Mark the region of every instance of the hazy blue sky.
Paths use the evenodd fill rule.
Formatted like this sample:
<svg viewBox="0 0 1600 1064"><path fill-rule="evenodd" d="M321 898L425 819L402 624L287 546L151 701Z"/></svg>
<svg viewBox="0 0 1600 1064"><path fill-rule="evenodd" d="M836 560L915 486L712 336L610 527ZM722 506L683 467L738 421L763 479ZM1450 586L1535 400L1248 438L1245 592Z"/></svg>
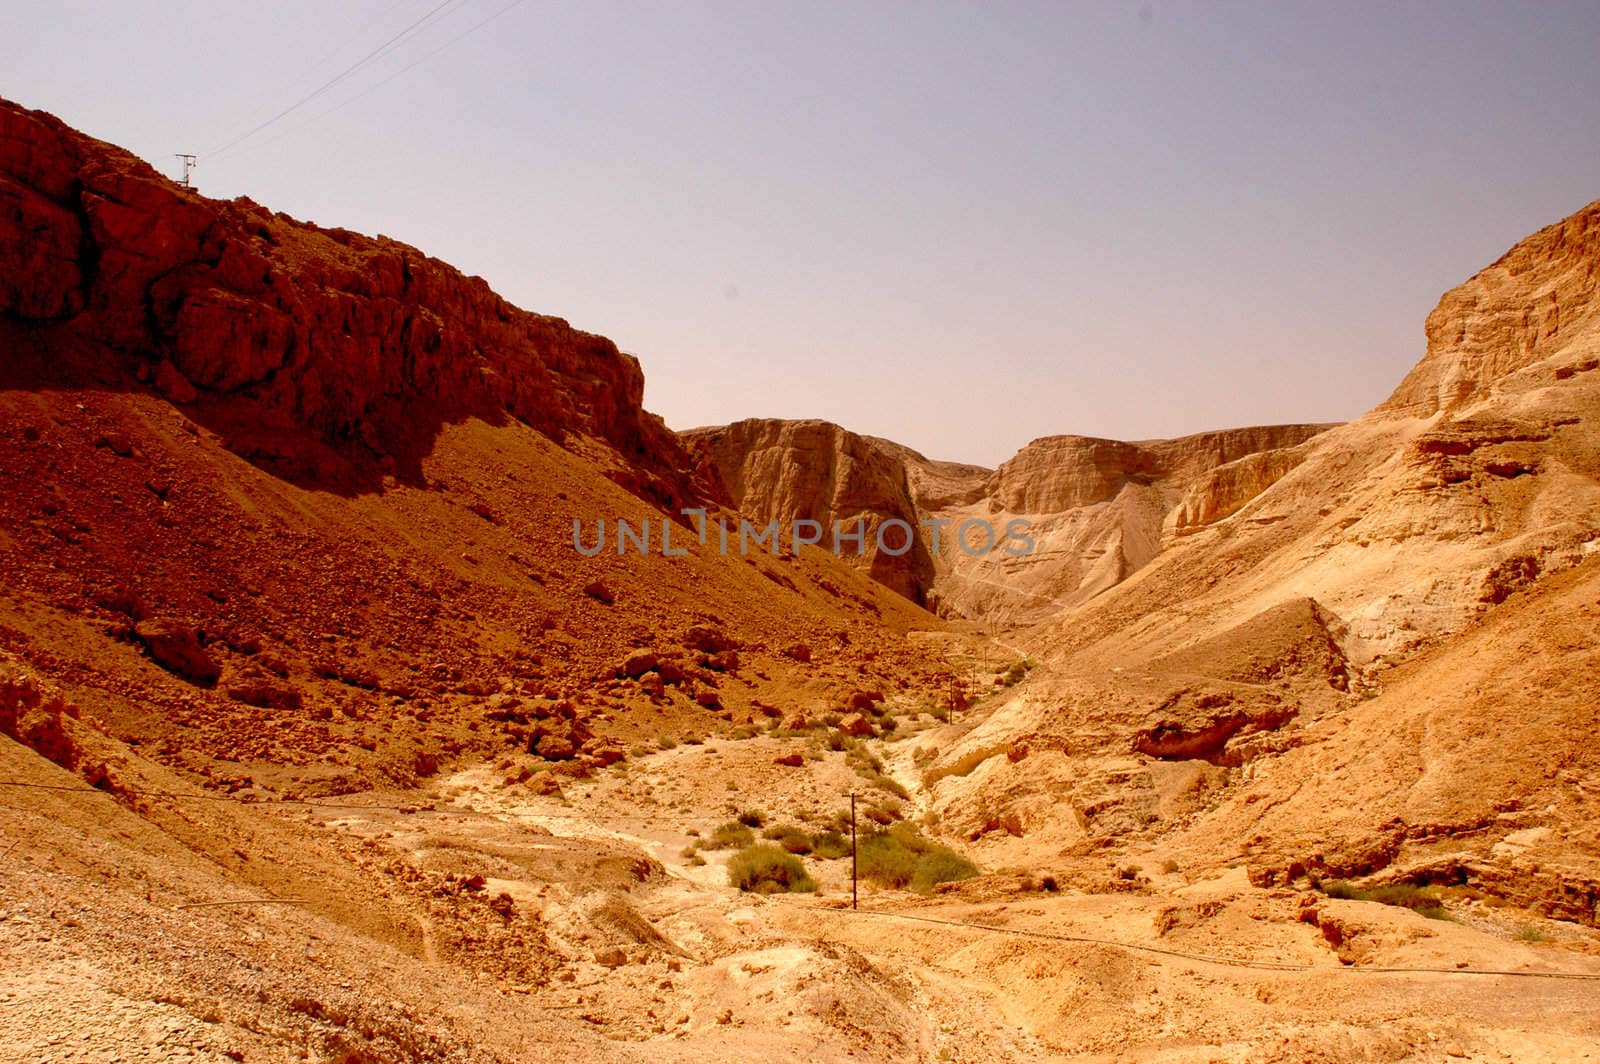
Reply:
<svg viewBox="0 0 1600 1064"><path fill-rule="evenodd" d="M442 0L250 3L193 0L7 3L0 18L0 92L175 170L174 152L201 153L196 182L210 196L246 195L301 218L399 237L486 279L512 301L609 336L644 361L647 405L679 428L752 416L823 417L948 458L995 464L1034 436L1068 432L1138 439L1241 424L1351 418L1382 399L1423 351L1422 320L1437 298L1524 235L1600 197L1600 5L1328 4L518 3L490 24L382 83L507 5L508 0L459 0L390 53L234 150L205 157L386 42Z"/></svg>

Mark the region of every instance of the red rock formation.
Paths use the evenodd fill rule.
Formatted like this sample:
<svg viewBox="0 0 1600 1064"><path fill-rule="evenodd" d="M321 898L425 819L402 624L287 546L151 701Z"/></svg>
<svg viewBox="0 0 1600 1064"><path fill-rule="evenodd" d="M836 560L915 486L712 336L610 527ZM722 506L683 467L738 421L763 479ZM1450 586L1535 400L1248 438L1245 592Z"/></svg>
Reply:
<svg viewBox="0 0 1600 1064"><path fill-rule="evenodd" d="M917 529L918 507L908 469L915 462L938 466L891 442L855 434L828 422L749 419L728 426L687 431L682 437L698 461L701 476L714 486L714 492L758 526L777 520L786 540L794 519L818 521L824 528L824 547L829 549L835 520L847 531L864 527L864 549L858 554L852 541L841 541L843 558L866 569L876 580L919 603L932 580L932 563L919 535L910 550L898 556L878 549L875 533L885 521L900 520ZM900 550L902 529L887 529L883 538L890 550Z"/></svg>
<svg viewBox="0 0 1600 1064"><path fill-rule="evenodd" d="M496 296L486 284L399 242L296 222L245 199L213 201L175 185L127 152L82 135L53 117L0 100L0 317L21 325L44 356L35 361L50 374L124 387L147 381L225 437L234 450L284 474L329 485L341 478L370 486L382 471L412 478L440 423L476 416L497 424L513 417L559 440L574 432L604 440L633 468L615 474L630 489L669 503L683 495L685 458L673 435L641 407L643 379L638 363L604 338L573 329L561 319L524 312ZM305 429L330 450L307 447Z"/></svg>

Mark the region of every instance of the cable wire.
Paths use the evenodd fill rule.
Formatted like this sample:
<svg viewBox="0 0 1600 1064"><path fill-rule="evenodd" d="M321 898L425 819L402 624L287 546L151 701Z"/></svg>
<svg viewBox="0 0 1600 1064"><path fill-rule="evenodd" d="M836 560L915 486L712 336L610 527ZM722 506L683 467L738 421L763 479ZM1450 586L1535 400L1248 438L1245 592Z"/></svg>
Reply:
<svg viewBox="0 0 1600 1064"><path fill-rule="evenodd" d="M212 160L259 133L325 93L377 59L389 53L401 43L439 19L447 9L460 4L465 0L441 0L441 2L396 34L308 94L264 121L202 157Z"/></svg>
<svg viewBox="0 0 1600 1064"><path fill-rule="evenodd" d="M526 0L513 0L492 14L403 67L351 97L325 110L255 146L252 150L264 148L308 127L364 98L373 92L444 51L522 4Z"/></svg>
<svg viewBox="0 0 1600 1064"><path fill-rule="evenodd" d="M1265 970L1321 973L1334 971L1364 974L1434 974L1480 976L1495 976L1600 981L1600 974L1563 971L1508 970L1360 965L1323 966L1299 962L1248 959L1198 953L1136 943L974 923L934 917L874 910L835 909L826 911L836 915L867 916L925 923L971 930L1058 942L1093 945L1226 966Z"/></svg>

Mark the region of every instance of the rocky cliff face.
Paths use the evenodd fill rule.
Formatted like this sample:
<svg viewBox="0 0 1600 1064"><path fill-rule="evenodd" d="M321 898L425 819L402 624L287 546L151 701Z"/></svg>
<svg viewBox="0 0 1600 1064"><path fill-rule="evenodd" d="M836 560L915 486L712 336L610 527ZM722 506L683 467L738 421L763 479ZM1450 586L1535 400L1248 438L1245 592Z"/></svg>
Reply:
<svg viewBox="0 0 1600 1064"><path fill-rule="evenodd" d="M884 550L878 545L878 531L886 521L903 521L915 531L928 500L965 499L973 494L989 471L977 467L935 462L890 441L863 436L820 420L788 421L750 419L727 426L686 431L682 437L715 493L759 527L775 520L787 535L796 519L817 521L825 528L823 548L831 549L835 521L845 530L864 529L863 547L841 538L841 556L905 597L922 604L933 581L934 564L921 530L903 552L902 528L883 529Z"/></svg>
<svg viewBox="0 0 1600 1064"><path fill-rule="evenodd" d="M1310 440L1294 445L1261 450L1203 472L1189 484L1176 506L1168 512L1163 531L1166 536L1180 536L1208 526L1229 516L1298 466L1307 456Z"/></svg>
<svg viewBox="0 0 1600 1064"><path fill-rule="evenodd" d="M1003 509L1020 514L1058 513L1112 500L1128 485L1173 484L1192 481L1241 458L1297 445L1332 426L1324 425L1278 425L1209 432L1174 439L1133 443L1073 436L1046 437L1030 443L997 470L986 491Z"/></svg>
<svg viewBox="0 0 1600 1064"><path fill-rule="evenodd" d="M80 134L49 115L0 100L0 316L50 347L49 372L107 383L149 382L203 423L218 429L235 451L289 476L330 486L369 487L385 473L412 479L441 424L475 416L494 423L519 420L559 440L573 434L595 437L617 451L614 476L634 490L669 503L683 494L685 457L671 433L641 406L643 377L637 362L604 338L575 330L560 319L524 312L496 296L486 284L399 242L301 223L244 199L220 203L178 187L128 153Z"/></svg>
<svg viewBox="0 0 1600 1064"><path fill-rule="evenodd" d="M1134 443L1074 436L1047 437L1031 443L997 470L935 461L888 441L861 436L825 422L753 420L683 434L707 478L721 487L729 504L754 520L787 522L795 517L865 523L869 531L888 519L903 520L918 531L911 552L895 558L871 546L860 563L879 581L943 614L1004 622L1042 619L1115 585L1155 557L1168 537L1224 518L1297 464L1300 446L1327 427L1315 425L1268 426L1208 433L1172 440ZM996 541L985 550L967 551L954 538L965 521L993 528ZM1035 543L1028 555L1007 554L1003 531L1014 519L1026 522ZM943 522L938 546L933 541L934 523ZM1249 467L1229 468L1254 458Z"/></svg>
<svg viewBox="0 0 1600 1064"><path fill-rule="evenodd" d="M1523 240L1494 263L1443 296L1426 321L1427 353L1380 409L1395 414L1424 417L1487 398L1501 382L1576 343L1587 353L1573 358L1573 370L1594 353L1596 328L1600 315L1600 205L1600 200Z"/></svg>

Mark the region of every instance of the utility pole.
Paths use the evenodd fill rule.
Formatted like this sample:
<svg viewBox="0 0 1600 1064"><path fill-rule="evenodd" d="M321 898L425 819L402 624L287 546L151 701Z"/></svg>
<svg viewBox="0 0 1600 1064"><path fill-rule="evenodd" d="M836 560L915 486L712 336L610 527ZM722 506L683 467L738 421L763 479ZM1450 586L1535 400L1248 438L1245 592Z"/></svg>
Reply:
<svg viewBox="0 0 1600 1064"><path fill-rule="evenodd" d="M852 791L850 795L851 811L852 880L852 910L856 910L858 906L857 884L858 878L856 815L856 793Z"/></svg>
<svg viewBox="0 0 1600 1064"><path fill-rule="evenodd" d="M194 186L191 179L192 171L196 164L196 155L179 153L175 156L183 161L183 170L180 185L186 189L194 190Z"/></svg>

